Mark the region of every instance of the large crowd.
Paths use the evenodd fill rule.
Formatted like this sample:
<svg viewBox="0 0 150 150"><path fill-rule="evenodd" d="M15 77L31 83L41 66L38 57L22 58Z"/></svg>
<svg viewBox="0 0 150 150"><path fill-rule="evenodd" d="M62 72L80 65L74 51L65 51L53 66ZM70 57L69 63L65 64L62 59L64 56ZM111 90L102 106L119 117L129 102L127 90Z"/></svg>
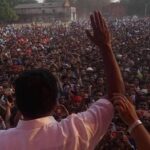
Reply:
<svg viewBox="0 0 150 150"><path fill-rule="evenodd" d="M2 26L0 28L0 129L5 129L15 127L18 121L21 117L21 114L17 111L17 107L15 105L14 82L17 77L22 71L29 70L36 68L45 68L54 74L57 79L59 89L58 100L58 104L53 113L55 119L59 121L70 114L85 111L91 104L107 94L107 87L105 83L106 78L104 74L102 58L98 48L90 42L85 33L85 30L90 28L89 22L85 21L75 22L65 25L55 24L48 26L34 24L28 25L23 25L18 27L14 25ZM108 19L108 24L112 34L112 41L113 49L121 70L125 83L127 96L135 106L138 114L144 125L150 133L150 35L150 18L124 18L122 19ZM121 121L116 114L107 133L96 149L99 150L125 150L136 149L136 146L132 138L127 132L127 126Z"/></svg>

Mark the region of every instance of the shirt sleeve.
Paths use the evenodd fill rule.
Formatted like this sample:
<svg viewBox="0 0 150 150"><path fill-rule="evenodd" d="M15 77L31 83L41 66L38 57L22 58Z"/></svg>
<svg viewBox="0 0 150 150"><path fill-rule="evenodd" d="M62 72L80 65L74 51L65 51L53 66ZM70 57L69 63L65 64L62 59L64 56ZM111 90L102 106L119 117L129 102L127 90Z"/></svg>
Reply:
<svg viewBox="0 0 150 150"><path fill-rule="evenodd" d="M86 111L78 114L74 114L68 117L67 120L69 127L67 127L72 129L71 133L72 132L74 132L74 133L79 140L79 143L85 144L85 148L89 149L93 149L96 144L100 141L107 131L113 117L114 112L113 107L113 105L108 100L104 99L101 99L96 102ZM65 119L64 122L65 124Z"/></svg>

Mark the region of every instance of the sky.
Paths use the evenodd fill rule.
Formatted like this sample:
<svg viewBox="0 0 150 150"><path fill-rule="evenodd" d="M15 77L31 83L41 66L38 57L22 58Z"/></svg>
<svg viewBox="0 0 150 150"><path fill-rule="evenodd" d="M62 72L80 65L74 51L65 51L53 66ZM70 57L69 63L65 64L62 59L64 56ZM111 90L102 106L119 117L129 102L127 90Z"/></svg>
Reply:
<svg viewBox="0 0 150 150"><path fill-rule="evenodd" d="M110 0L113 2L117 2L121 0L119 0ZM36 0L41 3L42 2L45 0Z"/></svg>
<svg viewBox="0 0 150 150"><path fill-rule="evenodd" d="M119 0L110 0L113 2L117 2L121 0Z"/></svg>
<svg viewBox="0 0 150 150"><path fill-rule="evenodd" d="M40 3L44 1L45 0L36 0Z"/></svg>

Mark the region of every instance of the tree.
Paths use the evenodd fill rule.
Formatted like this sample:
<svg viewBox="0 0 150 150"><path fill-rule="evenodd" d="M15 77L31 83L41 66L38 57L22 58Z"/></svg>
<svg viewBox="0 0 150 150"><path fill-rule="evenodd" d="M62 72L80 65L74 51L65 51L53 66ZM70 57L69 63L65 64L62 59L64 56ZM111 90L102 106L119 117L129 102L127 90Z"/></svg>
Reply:
<svg viewBox="0 0 150 150"><path fill-rule="evenodd" d="M37 3L37 1L35 0L20 0L20 3Z"/></svg>
<svg viewBox="0 0 150 150"><path fill-rule="evenodd" d="M11 7L13 7L19 4L33 3L37 3L37 1L35 0L7 0Z"/></svg>
<svg viewBox="0 0 150 150"><path fill-rule="evenodd" d="M5 0L0 0L0 21L3 22L7 22L12 21L16 19L17 19L17 17L14 11L10 6L8 2Z"/></svg>
<svg viewBox="0 0 150 150"><path fill-rule="evenodd" d="M17 19L18 18L14 10L14 7L19 4L30 3L37 3L37 1L35 0L0 0L0 22L9 22Z"/></svg>

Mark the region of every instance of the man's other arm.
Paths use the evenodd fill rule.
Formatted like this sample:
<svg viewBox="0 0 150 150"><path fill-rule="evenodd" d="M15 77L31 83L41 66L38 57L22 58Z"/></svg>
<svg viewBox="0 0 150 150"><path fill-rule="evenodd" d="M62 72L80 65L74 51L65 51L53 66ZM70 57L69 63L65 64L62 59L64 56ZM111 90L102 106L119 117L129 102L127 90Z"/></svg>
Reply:
<svg viewBox="0 0 150 150"><path fill-rule="evenodd" d="M118 65L112 50L110 34L107 26L105 21L100 12L96 12L90 17L91 19L91 24L93 31L93 35L88 31L87 30L87 34L90 40L96 44L98 46L102 53L103 63L104 61L104 67L105 73L107 78L108 92L109 97L112 97L113 93L117 93L124 94L125 92L125 88L122 76Z"/></svg>

